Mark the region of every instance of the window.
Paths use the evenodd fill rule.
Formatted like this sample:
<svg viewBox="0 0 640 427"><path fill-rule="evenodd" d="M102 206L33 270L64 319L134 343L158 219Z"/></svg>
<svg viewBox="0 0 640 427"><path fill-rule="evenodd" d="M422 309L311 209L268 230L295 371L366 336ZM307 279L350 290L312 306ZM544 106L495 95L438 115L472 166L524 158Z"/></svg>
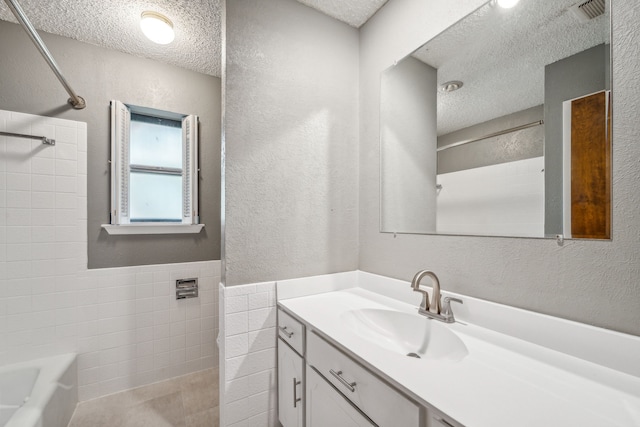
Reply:
<svg viewBox="0 0 640 427"><path fill-rule="evenodd" d="M128 226L115 231L115 227L105 227L110 234L121 234L124 228L128 228L128 234L199 232L202 226L191 229L185 226L198 225L198 200L197 163L198 117L194 115L187 116L148 108L126 105L119 101L111 101L111 226Z"/></svg>

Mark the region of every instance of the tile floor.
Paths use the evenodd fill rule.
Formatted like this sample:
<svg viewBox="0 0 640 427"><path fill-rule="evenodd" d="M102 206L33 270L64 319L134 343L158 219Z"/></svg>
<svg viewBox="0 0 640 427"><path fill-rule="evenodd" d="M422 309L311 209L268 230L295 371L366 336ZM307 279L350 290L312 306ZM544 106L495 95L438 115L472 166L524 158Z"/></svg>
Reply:
<svg viewBox="0 0 640 427"><path fill-rule="evenodd" d="M68 427L217 427L219 423L219 412L218 369L209 369L165 381L79 403Z"/></svg>

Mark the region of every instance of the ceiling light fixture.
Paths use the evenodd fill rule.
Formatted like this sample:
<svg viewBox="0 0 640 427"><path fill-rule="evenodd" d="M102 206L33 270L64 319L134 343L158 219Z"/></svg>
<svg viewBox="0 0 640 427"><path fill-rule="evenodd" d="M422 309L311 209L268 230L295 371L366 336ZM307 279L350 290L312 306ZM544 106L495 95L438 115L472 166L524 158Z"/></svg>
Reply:
<svg viewBox="0 0 640 427"><path fill-rule="evenodd" d="M518 0L496 0L497 5L502 8L508 9L513 7L520 1Z"/></svg>
<svg viewBox="0 0 640 427"><path fill-rule="evenodd" d="M440 90L441 92L445 92L447 93L455 91L459 89L463 86L463 82L461 81L449 81L440 85Z"/></svg>
<svg viewBox="0 0 640 427"><path fill-rule="evenodd" d="M140 27L145 36L155 43L164 45L170 43L174 40L175 34L173 28L173 24L171 20L165 16L157 12L149 11L145 11L141 15Z"/></svg>

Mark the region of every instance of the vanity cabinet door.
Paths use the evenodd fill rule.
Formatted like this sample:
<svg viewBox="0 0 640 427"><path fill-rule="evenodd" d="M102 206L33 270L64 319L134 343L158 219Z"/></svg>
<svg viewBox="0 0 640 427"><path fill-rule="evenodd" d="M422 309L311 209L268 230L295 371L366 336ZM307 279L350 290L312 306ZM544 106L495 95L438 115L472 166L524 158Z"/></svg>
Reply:
<svg viewBox="0 0 640 427"><path fill-rule="evenodd" d="M280 339L278 339L278 405L279 419L283 427L303 427L303 393L304 389L303 372L303 359L286 344Z"/></svg>
<svg viewBox="0 0 640 427"><path fill-rule="evenodd" d="M363 415L311 367L307 366L306 371L306 415L307 427L369 427L376 426L372 422Z"/></svg>

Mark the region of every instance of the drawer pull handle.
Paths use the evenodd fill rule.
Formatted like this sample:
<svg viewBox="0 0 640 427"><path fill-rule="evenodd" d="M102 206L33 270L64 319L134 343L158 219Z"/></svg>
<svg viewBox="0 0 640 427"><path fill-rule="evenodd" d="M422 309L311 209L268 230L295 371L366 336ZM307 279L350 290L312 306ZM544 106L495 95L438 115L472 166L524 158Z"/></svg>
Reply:
<svg viewBox="0 0 640 427"><path fill-rule="evenodd" d="M343 376L342 378L342 371L337 371L337 372L332 369L330 369L330 373L352 392L356 392L355 391L356 382L349 383Z"/></svg>
<svg viewBox="0 0 640 427"><path fill-rule="evenodd" d="M454 427L454 426L444 419L440 418L436 418L437 421L444 426L449 427Z"/></svg>
<svg viewBox="0 0 640 427"><path fill-rule="evenodd" d="M286 338L290 338L292 337L294 333L293 331L289 332L287 331L287 327L285 326L280 326L279 329L288 337Z"/></svg>
<svg viewBox="0 0 640 427"><path fill-rule="evenodd" d="M297 385L301 385L301 381L297 381L297 380L294 376L293 381L293 407L296 408L297 406L297 402L299 402L303 399L297 397Z"/></svg>

